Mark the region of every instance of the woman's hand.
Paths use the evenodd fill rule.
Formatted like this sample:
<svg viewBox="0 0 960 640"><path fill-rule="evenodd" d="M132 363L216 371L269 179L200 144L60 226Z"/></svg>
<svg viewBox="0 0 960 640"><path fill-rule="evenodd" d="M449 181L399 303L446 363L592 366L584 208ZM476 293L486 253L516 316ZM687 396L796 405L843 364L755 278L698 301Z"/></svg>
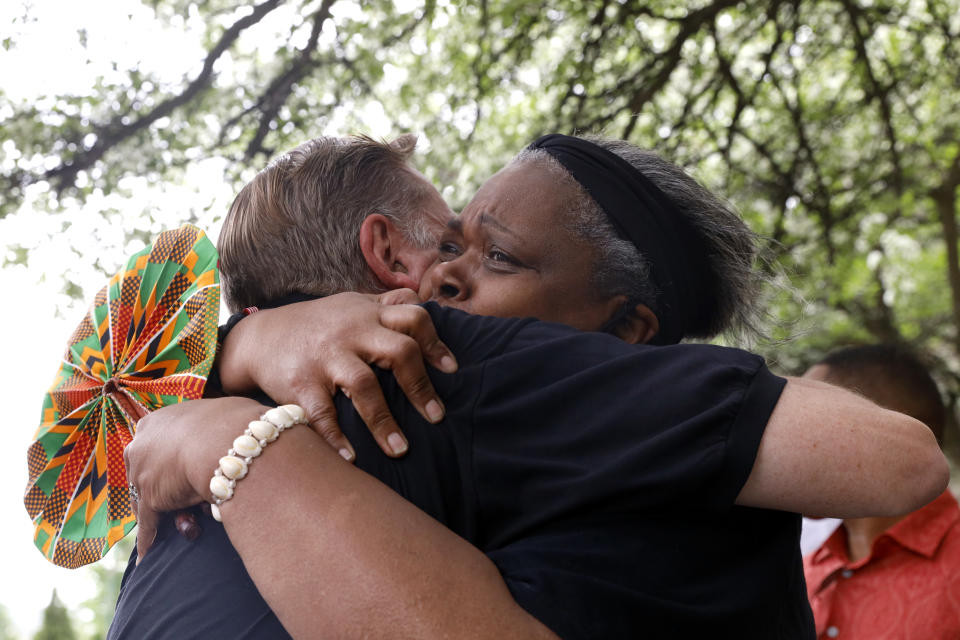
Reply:
<svg viewBox="0 0 960 640"><path fill-rule="evenodd" d="M123 450L128 482L136 488L140 499L133 504L138 520L137 546L138 558L142 558L155 539L161 514L212 500L209 483L220 457L226 454L234 439L241 434L248 423L263 414L268 408L248 398L231 397L227 398L195 400L165 407L148 414L139 421L134 440Z"/></svg>
<svg viewBox="0 0 960 640"><path fill-rule="evenodd" d="M354 460L354 450L339 428L333 397L339 389L347 395L385 453L395 457L406 453L407 443L391 414L371 365L392 370L400 386L413 405L429 422L436 423L443 418L444 408L427 375L423 360L449 374L458 368L453 353L439 340L428 313L422 308L404 302L420 302L413 291L399 289L379 296L347 293L258 312L241 321L228 336L223 345L218 365L225 392L240 394L259 388L279 404L296 403L304 408L310 425L345 459Z"/></svg>

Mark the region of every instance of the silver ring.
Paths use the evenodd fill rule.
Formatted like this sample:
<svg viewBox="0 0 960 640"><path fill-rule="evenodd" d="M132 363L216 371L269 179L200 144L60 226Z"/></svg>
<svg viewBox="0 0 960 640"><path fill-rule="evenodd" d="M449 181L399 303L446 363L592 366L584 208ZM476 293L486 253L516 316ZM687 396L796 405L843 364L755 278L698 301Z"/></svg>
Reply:
<svg viewBox="0 0 960 640"><path fill-rule="evenodd" d="M137 488L132 481L128 484L128 489L129 499L133 502L139 503L140 496Z"/></svg>

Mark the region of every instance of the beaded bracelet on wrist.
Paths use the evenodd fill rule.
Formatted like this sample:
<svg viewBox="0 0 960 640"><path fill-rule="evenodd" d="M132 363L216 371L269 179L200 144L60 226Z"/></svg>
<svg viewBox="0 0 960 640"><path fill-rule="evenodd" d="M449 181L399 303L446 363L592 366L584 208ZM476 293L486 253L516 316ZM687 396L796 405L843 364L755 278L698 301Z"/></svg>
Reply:
<svg viewBox="0 0 960 640"><path fill-rule="evenodd" d="M306 424L305 410L297 405L291 404L270 409L257 420L250 422L242 435L236 438L225 456L221 458L210 482L210 490L214 498L211 508L212 515L218 521L222 521L219 506L233 497L237 482L245 477L254 458L258 457L269 443L274 441L285 430L298 424Z"/></svg>

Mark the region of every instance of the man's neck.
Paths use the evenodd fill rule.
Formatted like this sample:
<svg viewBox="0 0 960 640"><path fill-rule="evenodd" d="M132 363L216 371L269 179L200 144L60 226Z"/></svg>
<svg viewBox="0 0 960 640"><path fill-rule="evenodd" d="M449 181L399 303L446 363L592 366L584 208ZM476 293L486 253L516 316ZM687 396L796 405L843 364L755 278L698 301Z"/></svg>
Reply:
<svg viewBox="0 0 960 640"><path fill-rule="evenodd" d="M904 518L906 516L895 516L893 517L874 517L843 520L843 525L846 529L848 558L851 563L856 562L870 554L873 543L882 533Z"/></svg>

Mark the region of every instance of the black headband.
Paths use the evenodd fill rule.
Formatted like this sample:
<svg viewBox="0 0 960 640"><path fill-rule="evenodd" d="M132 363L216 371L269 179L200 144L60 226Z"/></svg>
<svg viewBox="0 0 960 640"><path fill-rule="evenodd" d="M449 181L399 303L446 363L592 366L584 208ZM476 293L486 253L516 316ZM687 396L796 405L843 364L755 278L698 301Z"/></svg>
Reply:
<svg viewBox="0 0 960 640"><path fill-rule="evenodd" d="M542 149L555 158L590 195L605 212L621 237L633 243L649 263L651 280L657 291L654 305L660 327L650 344L674 344L680 341L690 329L706 326L710 295L711 273L706 262L706 249L699 235L663 192L639 171L617 155L587 140L560 134L548 134L530 144L530 149Z"/></svg>

